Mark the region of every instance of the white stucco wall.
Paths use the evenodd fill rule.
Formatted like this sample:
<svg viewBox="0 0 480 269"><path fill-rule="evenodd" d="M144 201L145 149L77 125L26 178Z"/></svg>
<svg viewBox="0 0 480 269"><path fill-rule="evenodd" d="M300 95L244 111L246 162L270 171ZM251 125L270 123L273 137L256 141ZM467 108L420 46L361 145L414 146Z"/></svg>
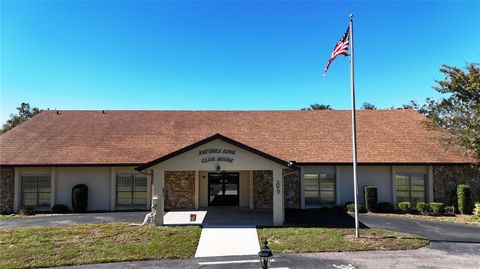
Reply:
<svg viewBox="0 0 480 269"><path fill-rule="evenodd" d="M71 192L73 187L78 184L86 184L88 188L88 193L89 197L88 204L88 211L98 211L120 210L123 208L115 208L115 198L116 190L115 186L117 173L139 173L132 167L20 167L16 169L15 194L15 199L14 203L15 211L19 210L20 204L20 177L23 175L51 175L51 206L58 204L63 204L67 206L71 209L72 205L71 200ZM151 198L151 183L147 187L149 189L147 192ZM149 208L151 199L147 198L148 204L145 209ZM151 178L147 176L149 184L151 182Z"/></svg>
<svg viewBox="0 0 480 269"><path fill-rule="evenodd" d="M88 188L88 206L87 210L110 210L110 182L111 184L110 175L110 167L58 167L56 170L56 203L66 205L71 209L72 205L71 198L71 192L73 187L78 184L85 184Z"/></svg>

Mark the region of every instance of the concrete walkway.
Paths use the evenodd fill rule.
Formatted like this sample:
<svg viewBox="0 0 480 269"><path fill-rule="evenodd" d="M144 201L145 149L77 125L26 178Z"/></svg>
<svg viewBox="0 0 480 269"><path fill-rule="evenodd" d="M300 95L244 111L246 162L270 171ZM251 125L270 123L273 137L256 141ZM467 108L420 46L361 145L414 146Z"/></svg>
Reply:
<svg viewBox="0 0 480 269"><path fill-rule="evenodd" d="M198 246L196 252L195 257L210 257L225 256L248 255L256 255L260 250L259 242L256 227L254 226L239 227L237 226L233 227L219 226L205 226L202 230Z"/></svg>

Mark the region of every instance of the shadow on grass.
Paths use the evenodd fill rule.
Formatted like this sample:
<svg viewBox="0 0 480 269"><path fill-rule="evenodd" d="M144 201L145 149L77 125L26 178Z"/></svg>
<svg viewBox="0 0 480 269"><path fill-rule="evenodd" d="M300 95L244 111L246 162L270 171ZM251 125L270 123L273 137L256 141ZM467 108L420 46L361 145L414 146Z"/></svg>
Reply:
<svg viewBox="0 0 480 269"><path fill-rule="evenodd" d="M286 226L305 227L312 227L335 228L355 228L355 221L353 217L343 210L337 209L285 209L285 222ZM361 229L368 229L369 227L360 222L359 224Z"/></svg>

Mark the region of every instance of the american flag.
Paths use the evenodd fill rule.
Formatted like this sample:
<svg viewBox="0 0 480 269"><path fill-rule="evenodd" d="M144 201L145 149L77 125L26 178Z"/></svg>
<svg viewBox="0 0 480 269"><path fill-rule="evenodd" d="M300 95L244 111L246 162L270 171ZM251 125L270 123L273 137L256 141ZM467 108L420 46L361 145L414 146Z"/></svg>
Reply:
<svg viewBox="0 0 480 269"><path fill-rule="evenodd" d="M333 51L331 56L325 68L323 76L324 75L325 76L328 69L330 65L337 56L341 55L348 56L349 44L349 27L347 27L347 29L345 33L342 37L336 44Z"/></svg>

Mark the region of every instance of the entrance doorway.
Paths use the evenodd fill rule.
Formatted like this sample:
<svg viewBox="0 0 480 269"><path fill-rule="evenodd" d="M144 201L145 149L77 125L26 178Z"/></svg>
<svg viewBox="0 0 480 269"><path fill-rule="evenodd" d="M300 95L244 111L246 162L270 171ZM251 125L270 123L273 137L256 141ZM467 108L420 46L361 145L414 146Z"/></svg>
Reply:
<svg viewBox="0 0 480 269"><path fill-rule="evenodd" d="M208 173L208 206L239 206L239 173L233 172L225 172L221 173Z"/></svg>

